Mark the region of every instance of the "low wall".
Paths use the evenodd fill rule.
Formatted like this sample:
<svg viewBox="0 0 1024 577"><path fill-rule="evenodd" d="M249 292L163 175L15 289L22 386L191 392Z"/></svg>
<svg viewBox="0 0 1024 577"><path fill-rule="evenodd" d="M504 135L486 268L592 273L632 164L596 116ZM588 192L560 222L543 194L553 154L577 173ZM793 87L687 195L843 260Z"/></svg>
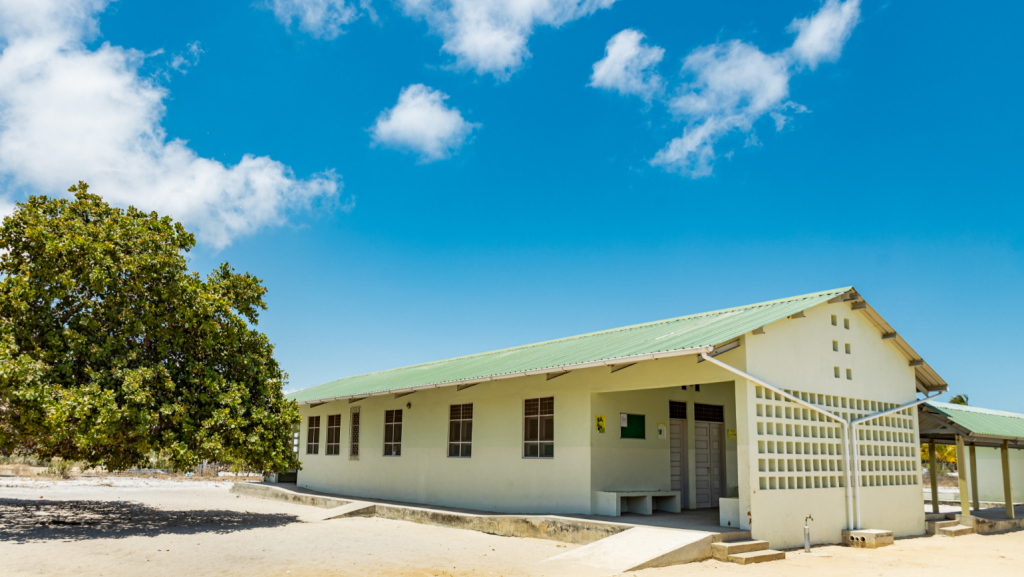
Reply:
<svg viewBox="0 0 1024 577"><path fill-rule="evenodd" d="M229 492L248 496L295 503L329 509L349 504L353 501L303 492L297 492L276 484L252 483L235 483Z"/></svg>

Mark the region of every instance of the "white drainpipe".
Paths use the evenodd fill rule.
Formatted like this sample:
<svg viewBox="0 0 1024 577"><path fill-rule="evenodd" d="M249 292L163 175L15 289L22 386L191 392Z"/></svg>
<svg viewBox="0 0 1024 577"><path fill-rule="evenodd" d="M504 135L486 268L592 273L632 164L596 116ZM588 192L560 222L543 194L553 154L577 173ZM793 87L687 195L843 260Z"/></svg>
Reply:
<svg viewBox="0 0 1024 577"><path fill-rule="evenodd" d="M868 421L896 412L909 408L933 399L943 394L940 390L937 394L905 404L895 408L852 421L849 425L850 435L853 445L854 476L855 482L854 488L856 504L856 529L862 529L861 520L861 507L859 473L859 455L857 441L856 426Z"/></svg>
<svg viewBox="0 0 1024 577"><path fill-rule="evenodd" d="M854 526L853 507L853 501L851 493L850 468L851 455L847 438L847 428L851 426L848 421L835 414L806 402L757 378L710 356L705 352L701 352L702 358L748 380L756 383L802 406L842 423L841 429L844 464L843 468L845 483L848 519L851 530Z"/></svg>

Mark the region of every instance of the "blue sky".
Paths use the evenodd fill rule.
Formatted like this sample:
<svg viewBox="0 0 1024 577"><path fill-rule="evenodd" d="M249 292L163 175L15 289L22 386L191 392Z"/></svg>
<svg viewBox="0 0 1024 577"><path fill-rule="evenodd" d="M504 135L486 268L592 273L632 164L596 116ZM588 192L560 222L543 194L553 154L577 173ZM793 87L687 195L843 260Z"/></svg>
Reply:
<svg viewBox="0 0 1024 577"><path fill-rule="evenodd" d="M203 273L224 260L265 280L270 308L260 319L295 390L337 377L853 284L971 404L1024 412L1018 361L1024 310L1013 288L1023 283L1021 146L1019 3L964 4L818 0L706 3L549 0L495 0L467 9L462 1L345 3L340 0L193 1L0 0L0 206L34 193L58 194L81 177L114 203L147 207L183 220L201 239L190 264Z"/></svg>

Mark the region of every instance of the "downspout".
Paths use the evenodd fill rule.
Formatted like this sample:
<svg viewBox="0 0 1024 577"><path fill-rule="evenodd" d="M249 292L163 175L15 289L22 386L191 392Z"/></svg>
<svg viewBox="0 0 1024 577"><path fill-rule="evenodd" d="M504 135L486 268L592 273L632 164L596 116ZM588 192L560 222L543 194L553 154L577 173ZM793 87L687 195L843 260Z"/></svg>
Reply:
<svg viewBox="0 0 1024 577"><path fill-rule="evenodd" d="M854 524L853 501L850 484L850 450L847 438L847 428L851 426L848 421L828 411L813 405L738 369L709 356L706 352L701 352L702 358L715 364L726 370L768 389L799 405L821 414L842 424L840 428L842 437L844 464L843 468L846 494L848 522L852 530Z"/></svg>
<svg viewBox="0 0 1024 577"><path fill-rule="evenodd" d="M943 394L943 390L934 395L925 397L889 410L878 413L852 421L849 425L850 430L849 434L853 444L854 475L855 483L854 489L856 504L856 528L861 530L861 507L859 473L859 455L857 441L856 426L868 421L915 406L935 398Z"/></svg>

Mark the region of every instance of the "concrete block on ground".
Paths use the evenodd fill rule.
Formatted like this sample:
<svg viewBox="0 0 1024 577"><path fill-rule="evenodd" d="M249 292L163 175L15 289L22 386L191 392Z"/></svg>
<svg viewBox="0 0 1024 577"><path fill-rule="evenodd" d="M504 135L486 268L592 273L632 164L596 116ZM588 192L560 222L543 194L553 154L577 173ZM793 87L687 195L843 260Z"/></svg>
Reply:
<svg viewBox="0 0 1024 577"><path fill-rule="evenodd" d="M729 556L727 561L743 565L757 563L779 560L783 560L786 556L785 552L768 549L766 550L756 551L745 553L739 553Z"/></svg>
<svg viewBox="0 0 1024 577"><path fill-rule="evenodd" d="M728 561L728 556L736 554L767 550L769 549L769 542L761 540L754 540L750 541L744 541L712 543L712 557L719 561Z"/></svg>
<svg viewBox="0 0 1024 577"><path fill-rule="evenodd" d="M868 529L862 530L842 530L842 538L844 545L859 548L868 548L872 549L894 544L894 536L892 531Z"/></svg>
<svg viewBox="0 0 1024 577"><path fill-rule="evenodd" d="M720 515L720 525L727 527L740 527L739 498L721 498L719 507Z"/></svg>

